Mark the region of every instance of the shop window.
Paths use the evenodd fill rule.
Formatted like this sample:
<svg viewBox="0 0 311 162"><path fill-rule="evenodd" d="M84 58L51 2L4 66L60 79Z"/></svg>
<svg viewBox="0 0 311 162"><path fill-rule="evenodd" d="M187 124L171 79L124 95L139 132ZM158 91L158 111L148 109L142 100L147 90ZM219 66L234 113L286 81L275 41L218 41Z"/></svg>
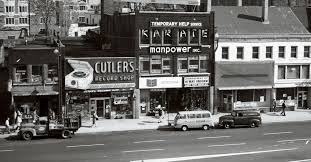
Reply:
<svg viewBox="0 0 311 162"><path fill-rule="evenodd" d="M152 44L161 44L162 40L162 31L159 29L152 29Z"/></svg>
<svg viewBox="0 0 311 162"><path fill-rule="evenodd" d="M309 58L310 56L310 46L304 46L304 57L305 57Z"/></svg>
<svg viewBox="0 0 311 162"><path fill-rule="evenodd" d="M292 46L291 49L291 56L292 58L296 58L297 56L297 46Z"/></svg>
<svg viewBox="0 0 311 162"><path fill-rule="evenodd" d="M207 56L199 56L200 62L200 72L202 73L203 72L207 72L208 68L208 63Z"/></svg>
<svg viewBox="0 0 311 162"><path fill-rule="evenodd" d="M286 78L289 79L299 79L300 77L300 66L294 65L290 65L292 66L287 66L287 74Z"/></svg>
<svg viewBox="0 0 311 162"><path fill-rule="evenodd" d="M202 31L201 29L201 44L204 45L209 45L209 44L208 30L207 29L203 29Z"/></svg>
<svg viewBox="0 0 311 162"><path fill-rule="evenodd" d="M148 34L150 34L148 29L141 29L140 32L140 44L150 44L150 35Z"/></svg>
<svg viewBox="0 0 311 162"><path fill-rule="evenodd" d="M310 73L309 69L310 69L309 65L302 65L301 71L302 69L301 74L302 72L301 77L301 79L309 79L309 73Z"/></svg>
<svg viewBox="0 0 311 162"><path fill-rule="evenodd" d="M170 29L166 29L162 30L164 31L164 44L172 44L173 40L172 39L172 30Z"/></svg>
<svg viewBox="0 0 311 162"><path fill-rule="evenodd" d="M265 97L266 95L266 90L264 89L255 89L254 92L254 101L258 101L263 102L267 99Z"/></svg>
<svg viewBox="0 0 311 162"><path fill-rule="evenodd" d="M170 74L171 72L171 57L167 56L164 56L162 59L162 73L165 74Z"/></svg>
<svg viewBox="0 0 311 162"><path fill-rule="evenodd" d="M253 101L253 90L238 90L237 93L237 101L245 102L249 102Z"/></svg>
<svg viewBox="0 0 311 162"><path fill-rule="evenodd" d="M272 58L273 52L273 47L271 46L267 47L266 48L266 58Z"/></svg>
<svg viewBox="0 0 311 162"><path fill-rule="evenodd" d="M177 35L179 35L178 39L179 37L179 44L188 44L188 30L186 29L180 29L178 33L180 33Z"/></svg>
<svg viewBox="0 0 311 162"><path fill-rule="evenodd" d="M187 73L188 69L188 62L187 57L178 57L178 73Z"/></svg>
<svg viewBox="0 0 311 162"><path fill-rule="evenodd" d="M222 59L229 59L229 47L222 47Z"/></svg>
<svg viewBox="0 0 311 162"><path fill-rule="evenodd" d="M15 82L20 83L27 82L27 69L26 65L18 65L16 68L16 78Z"/></svg>
<svg viewBox="0 0 311 162"><path fill-rule="evenodd" d="M237 59L243 59L244 55L244 48L242 47L237 47Z"/></svg>
<svg viewBox="0 0 311 162"><path fill-rule="evenodd" d="M50 82L58 82L58 69L57 65L48 65L48 76L47 81Z"/></svg>
<svg viewBox="0 0 311 162"><path fill-rule="evenodd" d="M140 66L139 64L140 68L140 72L143 73L149 73L150 67L150 61L149 56L143 56L141 57L140 58Z"/></svg>
<svg viewBox="0 0 311 162"><path fill-rule="evenodd" d="M279 49L279 58L285 58L285 46L280 46Z"/></svg>
<svg viewBox="0 0 311 162"><path fill-rule="evenodd" d="M189 61L189 72L192 73L198 73L199 71L199 57L197 56L191 56L193 57L188 57Z"/></svg>
<svg viewBox="0 0 311 162"><path fill-rule="evenodd" d="M199 29L190 29L190 44L199 44Z"/></svg>
<svg viewBox="0 0 311 162"><path fill-rule="evenodd" d="M278 79L285 79L285 66L278 66Z"/></svg>
<svg viewBox="0 0 311 162"><path fill-rule="evenodd" d="M295 98L295 88L280 88L276 89L276 100L291 100Z"/></svg>
<svg viewBox="0 0 311 162"><path fill-rule="evenodd" d="M32 68L32 82L37 83L42 82L42 68L41 64L40 66L33 65Z"/></svg>
<svg viewBox="0 0 311 162"><path fill-rule="evenodd" d="M259 47L253 47L252 50L253 50L252 54L252 58L255 59L259 59Z"/></svg>
<svg viewBox="0 0 311 162"><path fill-rule="evenodd" d="M161 56L159 55L152 55L151 60L151 73L157 73L157 74L161 73L161 63L162 65Z"/></svg>

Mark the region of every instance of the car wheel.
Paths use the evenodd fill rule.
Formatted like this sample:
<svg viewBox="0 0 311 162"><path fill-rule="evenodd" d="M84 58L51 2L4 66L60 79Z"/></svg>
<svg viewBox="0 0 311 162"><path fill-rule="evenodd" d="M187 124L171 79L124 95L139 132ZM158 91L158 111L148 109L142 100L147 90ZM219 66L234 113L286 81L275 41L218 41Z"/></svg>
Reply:
<svg viewBox="0 0 311 162"><path fill-rule="evenodd" d="M71 132L68 130L63 130L61 134L61 136L63 139L67 139L67 138L71 137Z"/></svg>
<svg viewBox="0 0 311 162"><path fill-rule="evenodd" d="M226 129L230 128L230 124L228 123L224 123L223 127Z"/></svg>
<svg viewBox="0 0 311 162"><path fill-rule="evenodd" d="M184 126L181 127L182 132L183 131L187 131L188 129L188 127L184 125Z"/></svg>
<svg viewBox="0 0 311 162"><path fill-rule="evenodd" d="M255 128L256 127L256 123L255 122L251 122L250 126L251 128Z"/></svg>
<svg viewBox="0 0 311 162"><path fill-rule="evenodd" d="M28 131L27 131L23 133L22 134L22 139L26 140L27 141L32 139L33 137L33 136L32 132Z"/></svg>
<svg viewBox="0 0 311 162"><path fill-rule="evenodd" d="M202 129L203 127L203 130L209 130L210 129L209 125L203 125Z"/></svg>

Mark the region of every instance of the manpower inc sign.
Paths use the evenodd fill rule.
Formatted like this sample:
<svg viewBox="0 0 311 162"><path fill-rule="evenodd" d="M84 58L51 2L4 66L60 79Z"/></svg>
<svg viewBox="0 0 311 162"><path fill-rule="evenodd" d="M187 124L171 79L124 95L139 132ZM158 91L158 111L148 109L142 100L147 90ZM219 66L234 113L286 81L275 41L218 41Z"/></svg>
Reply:
<svg viewBox="0 0 311 162"><path fill-rule="evenodd" d="M151 46L153 47L149 47L149 53L152 54L179 54L196 53L201 53L201 47L197 46L193 47L194 46L189 46L185 47L181 46L165 46L167 47L161 46L157 46L159 47Z"/></svg>
<svg viewBox="0 0 311 162"><path fill-rule="evenodd" d="M135 58L131 57L104 57L106 58L100 57L94 58L83 58L65 59L68 64L68 69L72 69L65 77L65 84L66 88L80 89L84 90L93 89L128 88L132 88L135 87L135 69L136 65Z"/></svg>

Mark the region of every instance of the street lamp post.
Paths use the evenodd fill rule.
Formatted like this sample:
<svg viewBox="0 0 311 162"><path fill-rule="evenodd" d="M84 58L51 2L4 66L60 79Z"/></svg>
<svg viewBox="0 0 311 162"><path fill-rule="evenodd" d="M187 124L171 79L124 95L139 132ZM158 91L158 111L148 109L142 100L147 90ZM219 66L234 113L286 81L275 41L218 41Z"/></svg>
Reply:
<svg viewBox="0 0 311 162"><path fill-rule="evenodd" d="M63 114L62 105L63 105L62 102L62 94L63 96L62 91L62 55L60 51L60 47L58 44L58 47L54 50L54 54L56 54L58 58L57 60L58 64L57 62L58 66L58 94L59 92L58 97L58 103L59 113L62 114Z"/></svg>

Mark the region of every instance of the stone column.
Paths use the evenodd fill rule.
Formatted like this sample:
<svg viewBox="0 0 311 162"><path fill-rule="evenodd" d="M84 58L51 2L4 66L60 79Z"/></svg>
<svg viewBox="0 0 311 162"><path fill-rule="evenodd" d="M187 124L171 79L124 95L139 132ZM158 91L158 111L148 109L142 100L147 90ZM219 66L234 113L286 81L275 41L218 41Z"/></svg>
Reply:
<svg viewBox="0 0 311 162"><path fill-rule="evenodd" d="M28 83L32 82L32 65L27 65L27 81Z"/></svg>

